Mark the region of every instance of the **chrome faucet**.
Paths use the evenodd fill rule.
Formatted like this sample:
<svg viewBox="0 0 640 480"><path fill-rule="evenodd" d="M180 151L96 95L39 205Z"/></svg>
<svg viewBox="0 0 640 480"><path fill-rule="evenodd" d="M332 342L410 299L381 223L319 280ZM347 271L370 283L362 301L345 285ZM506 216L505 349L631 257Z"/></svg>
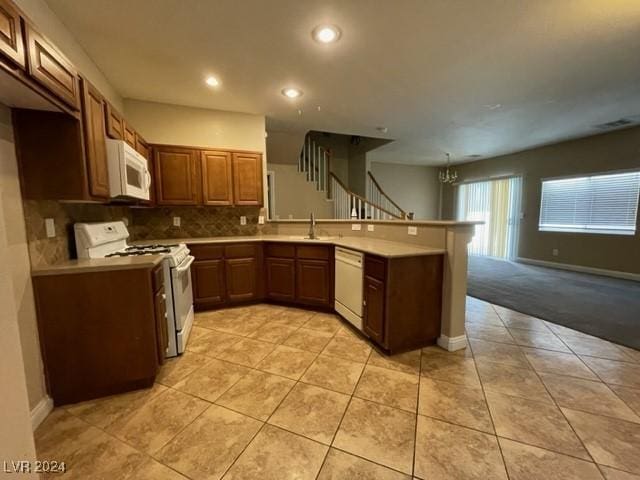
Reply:
<svg viewBox="0 0 640 480"><path fill-rule="evenodd" d="M309 239L317 239L315 231L316 223L315 219L314 214L315 213L311 212L310 217L310 226L308 236Z"/></svg>

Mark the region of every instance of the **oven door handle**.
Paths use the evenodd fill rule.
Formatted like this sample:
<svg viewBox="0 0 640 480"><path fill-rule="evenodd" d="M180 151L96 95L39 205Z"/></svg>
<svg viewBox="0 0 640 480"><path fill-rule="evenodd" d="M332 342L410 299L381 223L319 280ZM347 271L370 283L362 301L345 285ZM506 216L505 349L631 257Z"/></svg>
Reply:
<svg viewBox="0 0 640 480"><path fill-rule="evenodd" d="M188 270L193 262L195 261L195 257L190 255L177 267L176 268L176 272L177 274L181 274Z"/></svg>

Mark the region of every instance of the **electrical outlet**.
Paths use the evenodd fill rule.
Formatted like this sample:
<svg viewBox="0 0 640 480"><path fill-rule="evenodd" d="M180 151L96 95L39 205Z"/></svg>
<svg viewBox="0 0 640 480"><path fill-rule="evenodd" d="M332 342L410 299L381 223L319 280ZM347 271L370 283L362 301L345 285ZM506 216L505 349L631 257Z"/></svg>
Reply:
<svg viewBox="0 0 640 480"><path fill-rule="evenodd" d="M259 225L263 225L265 222L265 217L264 215L260 215L258 218L258 223Z"/></svg>
<svg viewBox="0 0 640 480"><path fill-rule="evenodd" d="M559 254L559 249L555 248L552 251L552 255L557 257Z"/></svg>
<svg viewBox="0 0 640 480"><path fill-rule="evenodd" d="M45 218L45 225L46 235L48 238L52 238L56 236L54 219L52 218Z"/></svg>
<svg viewBox="0 0 640 480"><path fill-rule="evenodd" d="M247 224L247 220L246 216L241 216L240 219L240 225L245 225Z"/></svg>
<svg viewBox="0 0 640 480"><path fill-rule="evenodd" d="M361 224L352 224L352 231L360 231L361 229Z"/></svg>
<svg viewBox="0 0 640 480"><path fill-rule="evenodd" d="M173 218L173 226L176 227L180 227L181 225L181 217L175 216Z"/></svg>
<svg viewBox="0 0 640 480"><path fill-rule="evenodd" d="M408 235L413 235L413 236L417 235L417 227L415 226L408 226Z"/></svg>
<svg viewBox="0 0 640 480"><path fill-rule="evenodd" d="M369 232L373 232L375 229L375 228L373 224L369 224L367 225L367 229Z"/></svg>

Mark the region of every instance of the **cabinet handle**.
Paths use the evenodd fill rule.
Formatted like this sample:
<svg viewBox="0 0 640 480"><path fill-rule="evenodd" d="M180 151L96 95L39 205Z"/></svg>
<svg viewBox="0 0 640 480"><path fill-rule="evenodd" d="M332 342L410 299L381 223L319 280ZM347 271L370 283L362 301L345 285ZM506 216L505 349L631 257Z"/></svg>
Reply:
<svg viewBox="0 0 640 480"><path fill-rule="evenodd" d="M164 318L167 319L168 317L168 315L166 311L164 314Z"/></svg>
<svg viewBox="0 0 640 480"><path fill-rule="evenodd" d="M366 300L363 300L363 306L366 306Z"/></svg>

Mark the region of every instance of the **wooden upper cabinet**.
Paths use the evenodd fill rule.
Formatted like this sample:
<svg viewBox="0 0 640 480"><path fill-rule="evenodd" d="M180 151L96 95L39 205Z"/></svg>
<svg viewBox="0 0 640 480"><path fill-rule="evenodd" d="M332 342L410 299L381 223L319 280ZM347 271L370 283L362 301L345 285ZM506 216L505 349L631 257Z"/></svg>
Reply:
<svg viewBox="0 0 640 480"><path fill-rule="evenodd" d="M107 103L106 106L106 129L107 135L111 138L122 140L124 139L124 121L122 116L118 112L111 104Z"/></svg>
<svg viewBox="0 0 640 480"><path fill-rule="evenodd" d="M27 23L25 22L28 53L28 71L29 75L74 109L79 111L80 105L80 97L78 73L69 61Z"/></svg>
<svg viewBox="0 0 640 480"><path fill-rule="evenodd" d="M196 205L200 203L199 194L200 190L199 181L199 173L197 161L197 151L191 149L176 147L158 146L154 151L154 171L156 187L156 202L160 205Z"/></svg>
<svg viewBox="0 0 640 480"><path fill-rule="evenodd" d="M262 163L262 155L258 153L232 153L233 171L233 191L235 205L245 205L262 206L263 202L263 186Z"/></svg>
<svg viewBox="0 0 640 480"><path fill-rule="evenodd" d="M206 205L233 205L233 199L232 156L230 152L216 151L200 151L201 159L203 203Z"/></svg>
<svg viewBox="0 0 640 480"><path fill-rule="evenodd" d="M16 8L12 4L6 0L0 0L0 53L7 57L12 61L24 69L26 65L23 36L20 15Z"/></svg>
<svg viewBox="0 0 640 480"><path fill-rule="evenodd" d="M105 102L100 93L84 79L81 81L82 93L82 108L84 136L89 188L89 192L92 196L105 198L109 198L110 193L105 128Z"/></svg>
<svg viewBox="0 0 640 480"><path fill-rule="evenodd" d="M149 161L151 161L151 148L147 142L138 134L136 134L135 147L136 151Z"/></svg>
<svg viewBox="0 0 640 480"><path fill-rule="evenodd" d="M132 126L123 121L122 126L123 124L123 140L132 147L136 149L136 133Z"/></svg>

